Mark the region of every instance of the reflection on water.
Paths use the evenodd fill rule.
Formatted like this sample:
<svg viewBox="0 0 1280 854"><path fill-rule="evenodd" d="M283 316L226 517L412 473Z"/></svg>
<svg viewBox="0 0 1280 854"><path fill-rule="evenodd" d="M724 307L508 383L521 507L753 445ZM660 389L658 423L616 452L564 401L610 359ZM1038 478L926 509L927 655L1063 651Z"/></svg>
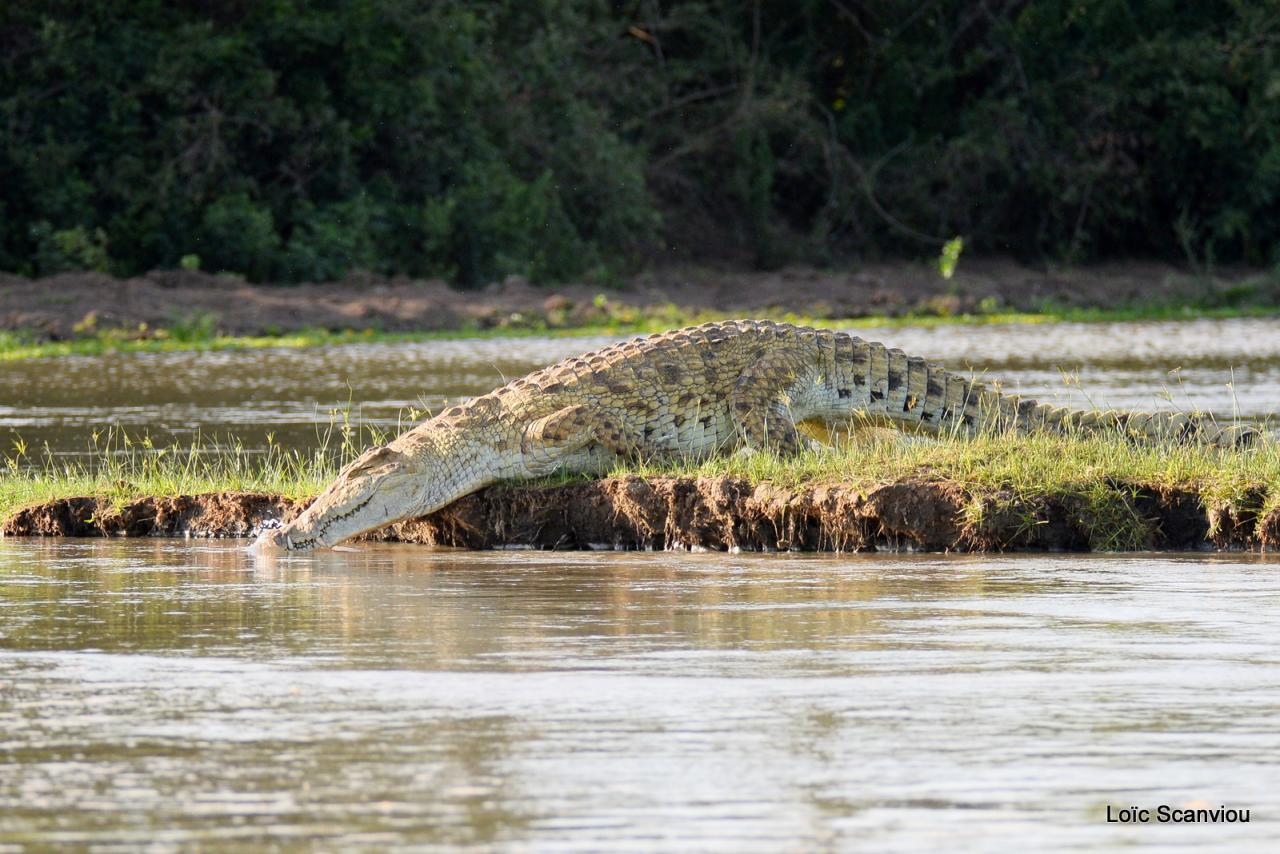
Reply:
<svg viewBox="0 0 1280 854"><path fill-rule="evenodd" d="M438 410L447 402L481 393L554 361L610 342L607 338L441 341L410 345L355 345L304 350L147 354L43 360L10 364L0 374L0 444L7 448L16 433L34 445L47 440L54 452L84 452L93 429L111 424L149 433L158 440L235 433L250 449L264 447L268 432L285 445L309 448L317 442L317 424L329 424L332 409L352 404L356 421L395 430L399 416L410 408ZM1012 390L1074 404L1148 408L1196 408L1227 416L1261 417L1272 413L1280 396L1280 318L1158 323L1065 324L866 330L857 333L962 370L1003 380Z"/></svg>
<svg viewBox="0 0 1280 854"><path fill-rule="evenodd" d="M466 553L393 546L282 559L272 566L254 566L237 544L170 541L39 541L0 540L0 844L293 844L379 849L453 843L539 849L748 850L1007 848L1034 838L1041 849L1152 842L1263 849L1277 834L1280 682L1274 559L1254 556L976 557ZM1252 808L1252 824L1188 828L1108 826L1104 806L1200 803Z"/></svg>

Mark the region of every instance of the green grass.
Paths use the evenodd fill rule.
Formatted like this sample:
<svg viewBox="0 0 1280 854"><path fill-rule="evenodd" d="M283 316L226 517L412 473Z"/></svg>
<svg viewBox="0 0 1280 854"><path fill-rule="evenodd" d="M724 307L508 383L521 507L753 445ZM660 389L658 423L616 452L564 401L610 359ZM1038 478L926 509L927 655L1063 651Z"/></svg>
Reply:
<svg viewBox="0 0 1280 854"><path fill-rule="evenodd" d="M1182 445L1141 446L1117 436L1070 437L1016 434L938 439L904 436L891 430L871 430L836 439L835 443L785 460L769 453L736 454L688 463L628 464L614 472L649 476L672 474L699 477L734 477L788 487L819 483L838 483L862 488L903 478L943 479L979 490L1009 489L1025 495L1063 494L1094 483L1120 481L1162 488L1191 487L1213 500L1234 501L1260 485L1280 486L1280 445L1270 441L1249 450L1231 450Z"/></svg>
<svg viewBox="0 0 1280 854"><path fill-rule="evenodd" d="M278 348L298 348L359 343L397 343L456 339L645 334L741 315L718 312L686 312L671 304L642 309L625 306L610 307L610 320L590 325L568 326L517 317L495 327L464 326L456 329L414 332L340 331L309 329L275 335L235 336L219 334L211 323L179 325L169 328L133 330L91 329L70 340L48 341L22 331L0 331L0 362L53 357L102 355L109 353L143 353ZM992 312L953 314L922 313L838 319L815 318L786 312L757 312L753 315L802 325L841 329L887 328L954 325L1033 324L1064 322L1147 321L1204 318L1275 316L1275 306L1198 306L1190 304L1152 304L1109 309L1050 307L1034 312Z"/></svg>
<svg viewBox="0 0 1280 854"><path fill-rule="evenodd" d="M785 461L767 453L741 454L694 463L632 464L617 467L613 475L731 477L788 488L835 483L858 491L907 478L957 483L973 496L964 521L976 525L996 509L1034 506L1042 500L1069 500L1083 509L1098 549L1137 548L1143 541L1144 521L1135 517L1127 497L1136 488L1191 490L1206 504L1266 513L1280 505L1280 445L1270 441L1255 449L1235 451L1182 446L1141 447L1116 436L1082 438L1000 435L972 439L908 440L888 431L865 431L837 439L835 444ZM87 463L67 464L44 452L33 459L26 448L16 447L0 473L0 519L22 507L62 497L96 496L122 503L134 498L225 491L257 491L299 498L319 493L343 463L369 444L387 438L359 432L344 422L324 433L316 449L303 453L269 445L265 452L249 453L233 441L192 443L161 448L118 431L94 437L93 455Z"/></svg>
<svg viewBox="0 0 1280 854"><path fill-rule="evenodd" d="M263 451L249 451L233 439L221 441L198 438L186 445L157 446L147 437L131 437L121 429L94 434L88 460L67 461L50 454L47 448L35 456L20 440L4 458L0 478L0 519L23 507L72 496L104 497L118 504L146 496L167 496L226 491L250 491L300 498L319 493L343 464L359 452L351 430L339 434L332 429L323 435L317 447L307 452L285 449L273 442ZM343 435L340 444L335 435Z"/></svg>
<svg viewBox="0 0 1280 854"><path fill-rule="evenodd" d="M702 477L737 477L789 487L819 483L836 483L863 488L904 478L942 479L979 491L1007 490L1028 498L1079 493L1100 484L1123 483L1161 488L1190 487L1210 501L1238 502L1256 488L1280 489L1280 447L1273 442L1244 452L1187 446L1146 447L1115 437L1066 438L1048 435L979 437L971 439L928 440L875 433L785 460L770 454L737 454L688 465L628 466L625 471L642 475L670 473Z"/></svg>
<svg viewBox="0 0 1280 854"><path fill-rule="evenodd" d="M144 353L279 348L299 348L354 343L414 341L448 337L464 337L462 333L418 333L392 334L363 331L332 332L324 330L307 330L279 335L235 336L216 334L194 337L166 335L164 329L153 332L146 337L136 337L123 332L109 330L62 341L41 341L27 334L9 331L0 331L0 361L7 361L70 356L94 356L112 353Z"/></svg>

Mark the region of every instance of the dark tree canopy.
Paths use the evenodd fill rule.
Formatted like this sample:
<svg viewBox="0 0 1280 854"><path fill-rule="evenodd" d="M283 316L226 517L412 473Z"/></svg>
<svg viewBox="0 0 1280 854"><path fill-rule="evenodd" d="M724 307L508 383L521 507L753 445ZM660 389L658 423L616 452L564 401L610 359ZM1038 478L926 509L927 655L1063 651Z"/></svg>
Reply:
<svg viewBox="0 0 1280 854"><path fill-rule="evenodd" d="M1262 263L1280 261L1280 81L1279 0L1186 3L1175 0L755 0L605 2L601 0L262 0L71 2L13 0L0 6L0 268L32 274L87 267L125 274L188 263L271 281L332 280L354 269L481 282L515 272L544 280L617 271L660 253L744 259L763 265L874 254L930 255L955 234L975 249L1077 261L1121 255Z"/></svg>

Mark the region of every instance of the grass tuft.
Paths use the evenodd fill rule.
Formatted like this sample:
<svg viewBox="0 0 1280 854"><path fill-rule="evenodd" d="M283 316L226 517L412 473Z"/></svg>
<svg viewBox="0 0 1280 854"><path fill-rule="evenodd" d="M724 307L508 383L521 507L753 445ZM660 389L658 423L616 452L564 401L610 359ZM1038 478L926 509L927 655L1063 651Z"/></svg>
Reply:
<svg viewBox="0 0 1280 854"><path fill-rule="evenodd" d="M317 446L309 450L285 449L269 437L266 449L249 450L233 437L221 440L197 436L188 443L159 446L147 436L132 436L120 428L92 433L88 459L57 458L46 446L36 455L19 439L4 457L0 477L0 518L7 518L20 508L60 498L86 496L110 499L117 506L137 498L183 495L230 491L261 492L298 499L318 494L344 464L355 458L366 444L386 440L369 429L358 431L346 418L334 421L319 434Z"/></svg>

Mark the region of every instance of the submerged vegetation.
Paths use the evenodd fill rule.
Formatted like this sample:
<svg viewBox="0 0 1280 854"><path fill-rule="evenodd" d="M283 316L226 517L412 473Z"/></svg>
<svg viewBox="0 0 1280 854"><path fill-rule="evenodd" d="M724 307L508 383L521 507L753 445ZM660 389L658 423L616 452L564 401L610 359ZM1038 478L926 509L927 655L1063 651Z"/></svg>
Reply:
<svg viewBox="0 0 1280 854"><path fill-rule="evenodd" d="M610 477L685 478L770 484L786 492L831 485L862 494L895 482L940 484L964 494L958 524L977 530L994 519L1020 537L1044 521L1035 511L1048 503L1067 504L1088 526L1088 542L1095 549L1119 550L1139 548L1148 542L1150 523L1134 502L1139 493L1181 492L1227 518L1260 518L1280 507L1280 445L1269 441L1254 449L1233 451L1184 446L1143 447L1116 435L1085 438L1003 435L933 441L872 429L828 437L833 443L790 460L766 454L741 454L694 463L623 464ZM0 483L0 519L10 518L19 508L82 495L121 504L136 499L220 492L252 492L297 499L317 494L343 464L372 442L386 442L387 436L341 422L322 432L316 449L304 452L286 449L271 442L263 452L249 452L233 441L201 441L163 447L118 431L93 436L93 455L85 462L69 462L19 446L6 456ZM572 477L541 481L546 487L585 479Z"/></svg>

